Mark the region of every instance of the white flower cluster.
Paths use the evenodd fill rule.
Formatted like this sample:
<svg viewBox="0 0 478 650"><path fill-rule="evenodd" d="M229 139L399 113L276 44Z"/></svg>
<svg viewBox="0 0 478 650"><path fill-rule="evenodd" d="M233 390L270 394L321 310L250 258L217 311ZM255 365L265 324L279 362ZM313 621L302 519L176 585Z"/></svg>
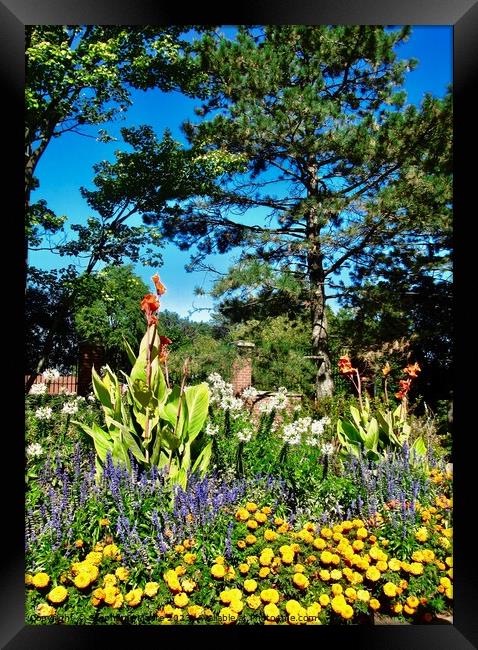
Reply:
<svg viewBox="0 0 478 650"><path fill-rule="evenodd" d="M256 400L258 395L258 392L254 387L250 386L243 390L241 394L241 398L246 401L250 401L252 402Z"/></svg>
<svg viewBox="0 0 478 650"><path fill-rule="evenodd" d="M32 385L30 389L29 394L34 395L42 395L46 394L47 390L47 384L42 382L41 383L37 383Z"/></svg>
<svg viewBox="0 0 478 650"><path fill-rule="evenodd" d="M42 446L38 443L31 443L26 449L26 454L31 457L38 457L42 455L43 454L43 450Z"/></svg>
<svg viewBox="0 0 478 650"><path fill-rule="evenodd" d="M42 374L44 381L48 383L57 379L61 376L58 370L54 369L46 369Z"/></svg>
<svg viewBox="0 0 478 650"><path fill-rule="evenodd" d="M209 436L216 436L219 430L219 427L208 422L206 426L205 433Z"/></svg>
<svg viewBox="0 0 478 650"><path fill-rule="evenodd" d="M207 380L210 385L210 403L220 406L224 410L229 410L232 418L237 420L243 409L243 401L239 398L235 398L233 394L233 386L223 380L221 376L217 373L213 373L208 376Z"/></svg>
<svg viewBox="0 0 478 650"><path fill-rule="evenodd" d="M329 443L325 443L322 447L321 450L322 454L328 457L332 455L334 451L334 447L333 444Z"/></svg>
<svg viewBox="0 0 478 650"><path fill-rule="evenodd" d="M60 387L59 391L59 395L60 394L67 396L71 396L75 395L75 392L71 391L69 391L66 387L62 386L64 387Z"/></svg>
<svg viewBox="0 0 478 650"><path fill-rule="evenodd" d="M320 420L313 420L308 416L299 419L283 427L282 438L285 443L292 445L298 445L302 440L311 446L319 446L320 442L320 437L323 433L326 425L330 423L330 419L326 416Z"/></svg>
<svg viewBox="0 0 478 650"><path fill-rule="evenodd" d="M287 406L288 402L287 395L287 388L283 387L279 387L278 391L273 396L268 399L266 403L262 404L259 410L264 413L270 413L273 411L279 411L284 410Z"/></svg>
<svg viewBox="0 0 478 650"><path fill-rule="evenodd" d="M90 393L87 398L89 402L94 402L96 401L96 397L95 397L94 393Z"/></svg>
<svg viewBox="0 0 478 650"><path fill-rule="evenodd" d="M77 413L78 411L78 405L75 400L70 402L65 402L62 409L62 413L66 414L67 415L73 415Z"/></svg>
<svg viewBox="0 0 478 650"><path fill-rule="evenodd" d="M35 415L38 420L49 420L52 416L52 408L50 407L40 407L35 411Z"/></svg>
<svg viewBox="0 0 478 650"><path fill-rule="evenodd" d="M240 441L245 443L249 442L252 438L253 432L253 430L249 428L244 428L236 433L237 437Z"/></svg>

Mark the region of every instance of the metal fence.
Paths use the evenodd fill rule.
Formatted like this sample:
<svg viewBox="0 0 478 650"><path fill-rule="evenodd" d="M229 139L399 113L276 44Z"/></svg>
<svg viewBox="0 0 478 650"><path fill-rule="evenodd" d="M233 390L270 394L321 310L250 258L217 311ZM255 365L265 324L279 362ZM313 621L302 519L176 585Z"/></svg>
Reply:
<svg viewBox="0 0 478 650"><path fill-rule="evenodd" d="M67 376L62 376L48 383L48 394L77 393L77 389L78 379L76 375L71 375ZM44 383L43 377L39 374L35 379L35 380L33 385L37 384ZM29 379L29 375L25 375L25 385Z"/></svg>

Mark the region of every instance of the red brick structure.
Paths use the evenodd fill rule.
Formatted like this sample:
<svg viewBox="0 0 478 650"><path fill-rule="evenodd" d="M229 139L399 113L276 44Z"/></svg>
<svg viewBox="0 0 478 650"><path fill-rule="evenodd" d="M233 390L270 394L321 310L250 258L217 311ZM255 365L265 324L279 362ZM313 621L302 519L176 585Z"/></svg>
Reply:
<svg viewBox="0 0 478 650"><path fill-rule="evenodd" d="M252 351L255 346L253 343L240 340L235 342L238 352L237 357L233 363L232 370L232 378L233 391L235 396L239 395L243 390L252 385Z"/></svg>
<svg viewBox="0 0 478 650"><path fill-rule="evenodd" d="M104 360L104 353L102 348L97 345L89 343L81 343L79 349L78 380L78 384L77 391L78 395L86 396L91 390L91 374L92 368L94 365L96 371L99 372Z"/></svg>

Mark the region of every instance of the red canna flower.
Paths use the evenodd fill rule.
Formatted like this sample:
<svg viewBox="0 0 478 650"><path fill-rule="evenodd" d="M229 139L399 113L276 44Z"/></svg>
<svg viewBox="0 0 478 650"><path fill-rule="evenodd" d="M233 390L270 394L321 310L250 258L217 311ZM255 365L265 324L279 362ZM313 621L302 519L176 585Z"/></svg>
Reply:
<svg viewBox="0 0 478 650"><path fill-rule="evenodd" d="M152 276L152 280L155 286L158 296L159 296L163 295L166 291L165 287L161 282L158 274L157 273Z"/></svg>
<svg viewBox="0 0 478 650"><path fill-rule="evenodd" d="M353 374L357 370L352 367L350 359L347 355L343 355L345 356L340 357L338 364L339 373L344 375L348 375Z"/></svg>
<svg viewBox="0 0 478 650"><path fill-rule="evenodd" d="M406 380L400 380L399 382L400 386L400 390L394 395L399 399L403 399L405 397L409 390L411 385L411 380L410 378Z"/></svg>
<svg viewBox="0 0 478 650"><path fill-rule="evenodd" d="M403 372L407 374L412 378L416 378L421 370L420 366L416 361L413 365L409 364L408 366L403 369Z"/></svg>
<svg viewBox="0 0 478 650"><path fill-rule="evenodd" d="M171 339L165 336L160 336L160 347L158 353L159 360L161 363L165 363L167 359L169 352L167 348L168 345L172 343Z"/></svg>

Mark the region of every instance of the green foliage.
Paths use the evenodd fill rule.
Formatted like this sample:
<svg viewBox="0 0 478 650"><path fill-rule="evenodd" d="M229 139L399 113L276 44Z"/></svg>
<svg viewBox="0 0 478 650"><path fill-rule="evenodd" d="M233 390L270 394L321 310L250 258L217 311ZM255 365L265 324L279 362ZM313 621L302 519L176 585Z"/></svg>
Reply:
<svg viewBox="0 0 478 650"><path fill-rule="evenodd" d="M129 355L135 360L129 376L123 373L126 379L126 399L122 398L122 391L118 377L107 366L103 380L93 368L92 375L94 392L101 404L105 415L106 429L96 425L90 426L80 422L76 422L93 440L97 455L97 468L99 475L109 453L115 462L121 462L131 469L129 451L140 464L147 466L154 465L160 468L167 468L167 480L185 487L189 470L203 473L209 464L212 443L198 437L208 414L209 391L205 383L194 386L168 388L160 364L160 356L162 343L155 327L151 325L142 340L137 358L127 343Z"/></svg>

